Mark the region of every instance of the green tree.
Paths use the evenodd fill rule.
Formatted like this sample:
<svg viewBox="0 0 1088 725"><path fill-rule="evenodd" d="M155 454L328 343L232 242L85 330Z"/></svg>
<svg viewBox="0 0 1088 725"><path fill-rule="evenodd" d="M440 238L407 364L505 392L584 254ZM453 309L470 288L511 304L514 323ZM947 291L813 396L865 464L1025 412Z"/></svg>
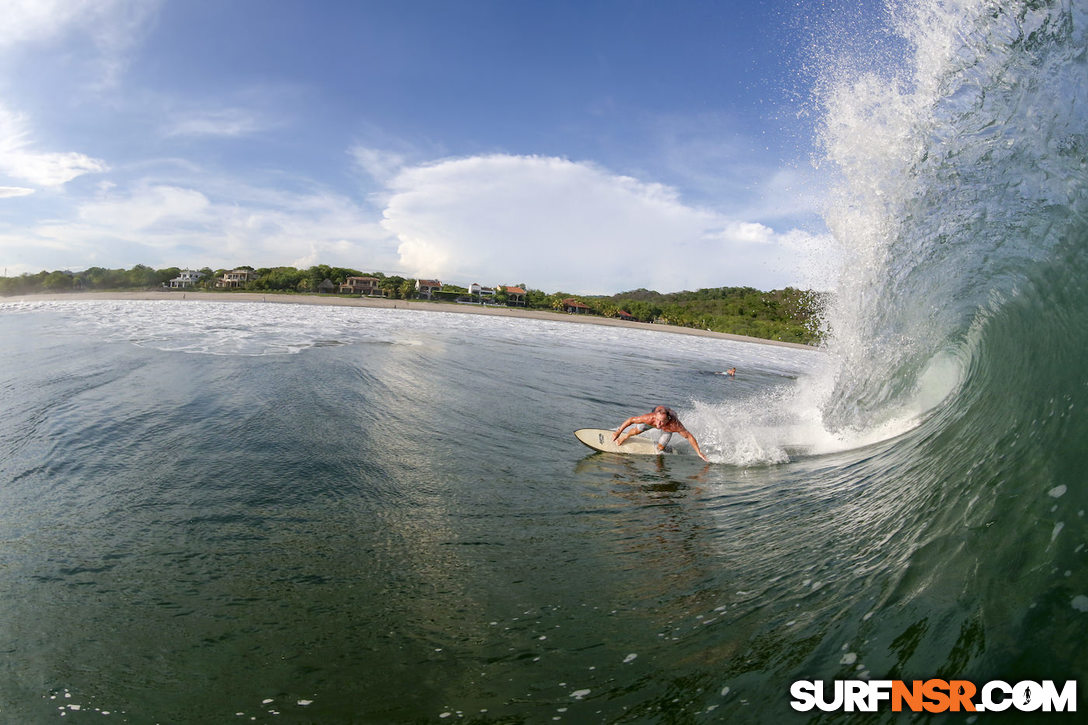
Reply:
<svg viewBox="0 0 1088 725"><path fill-rule="evenodd" d="M522 288L527 290L526 299L526 306L530 308L539 309L545 309L550 308L549 296L541 290Z"/></svg>
<svg viewBox="0 0 1088 725"><path fill-rule="evenodd" d="M293 267L277 267L273 268L258 270L259 278L246 286L251 289L273 291L295 291L302 280L308 279L308 274Z"/></svg>
<svg viewBox="0 0 1088 725"><path fill-rule="evenodd" d="M157 273L160 285L166 284L171 280L181 275L181 269L177 267L171 267L157 270Z"/></svg>
<svg viewBox="0 0 1088 725"><path fill-rule="evenodd" d="M55 271L50 273L42 273L45 275L41 280L40 285L43 290L51 292L56 292L70 290L73 286L73 274L59 271Z"/></svg>
<svg viewBox="0 0 1088 725"><path fill-rule="evenodd" d="M384 292L386 297L396 299L401 298L405 298L404 290L405 278L398 276L390 276L383 278L379 284L381 288Z"/></svg>
<svg viewBox="0 0 1088 725"><path fill-rule="evenodd" d="M124 286L132 288L150 288L160 286L162 281L155 269L145 265L137 264L125 274L124 281Z"/></svg>

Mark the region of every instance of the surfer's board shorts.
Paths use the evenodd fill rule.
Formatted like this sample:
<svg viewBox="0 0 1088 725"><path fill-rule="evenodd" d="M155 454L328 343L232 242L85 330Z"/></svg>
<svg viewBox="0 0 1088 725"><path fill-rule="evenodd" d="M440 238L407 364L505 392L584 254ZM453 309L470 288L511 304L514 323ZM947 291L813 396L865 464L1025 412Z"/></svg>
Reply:
<svg viewBox="0 0 1088 725"><path fill-rule="evenodd" d="M666 450L673 434L670 432L662 432L657 441L657 444L662 450ZM637 424L638 432L640 434L645 432L653 428L653 426L646 424Z"/></svg>

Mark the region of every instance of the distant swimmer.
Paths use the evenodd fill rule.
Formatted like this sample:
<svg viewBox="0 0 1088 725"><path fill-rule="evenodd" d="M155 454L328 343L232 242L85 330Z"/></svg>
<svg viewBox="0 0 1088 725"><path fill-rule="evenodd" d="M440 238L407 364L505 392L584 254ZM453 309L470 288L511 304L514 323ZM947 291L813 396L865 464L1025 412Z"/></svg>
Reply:
<svg viewBox="0 0 1088 725"><path fill-rule="evenodd" d="M657 439L657 450L664 452L674 432L687 439L698 455L705 461L709 460L702 452L695 437L685 428L674 411L664 406L658 405L651 413L629 418L617 429L612 438L618 445L622 445L628 438L654 428L662 431L662 435ZM623 433L631 425L636 426L630 431Z"/></svg>
<svg viewBox="0 0 1088 725"><path fill-rule="evenodd" d="M735 377L736 369L737 368L733 367L731 368L725 372L725 374L731 377Z"/></svg>

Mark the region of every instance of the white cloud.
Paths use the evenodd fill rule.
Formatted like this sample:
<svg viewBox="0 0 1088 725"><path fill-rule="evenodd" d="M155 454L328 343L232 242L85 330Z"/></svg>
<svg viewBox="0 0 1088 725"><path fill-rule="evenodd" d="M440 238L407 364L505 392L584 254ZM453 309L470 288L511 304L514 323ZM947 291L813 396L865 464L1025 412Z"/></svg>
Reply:
<svg viewBox="0 0 1088 725"><path fill-rule="evenodd" d="M756 244L769 244L775 242L775 234L774 230L760 223L748 222L730 222L723 231L723 238L737 243Z"/></svg>
<svg viewBox="0 0 1088 725"><path fill-rule="evenodd" d="M665 291L736 284L770 287L789 283L795 275L796 255L788 254L781 235L764 225L729 219L713 211L683 204L674 189L611 174L597 166L555 158L494 155L444 161L404 170L393 179L382 225L398 237L401 266L410 274L463 282L499 283L521 281L541 289L580 292L615 292L643 286Z"/></svg>
<svg viewBox="0 0 1088 725"><path fill-rule="evenodd" d="M88 39L94 47L94 56L89 62L102 85L114 85L128 61L128 55L142 38L142 30L148 27L160 4L159 0L5 0L3 4L3 20L0 24L0 52L8 52L24 47L66 40L71 34L78 34Z"/></svg>
<svg viewBox="0 0 1088 725"><path fill-rule="evenodd" d="M0 186L0 198L12 198L26 196L34 193L34 189L30 189L21 187Z"/></svg>
<svg viewBox="0 0 1088 725"><path fill-rule="evenodd" d="M609 293L644 287L667 291L727 285L749 285L767 289L807 280L798 270L813 250L819 251L820 238L794 229L779 232L767 224L739 219L685 203L673 188L610 173L597 165L547 157L493 155L441 161L399 169L382 190L387 203L379 219L370 203L320 189L292 192L189 169L185 180L99 183L91 198L51 197L50 204L62 205L49 218L0 233L0 259L48 269L147 264L154 266L308 266L319 263L441 279L461 285L519 283L550 291Z"/></svg>
<svg viewBox="0 0 1088 725"><path fill-rule="evenodd" d="M348 151L355 164L376 180L382 182L386 182L392 179L406 165L406 157L399 153L360 146L355 146Z"/></svg>
<svg viewBox="0 0 1088 725"><path fill-rule="evenodd" d="M268 126L252 111L234 108L195 112L174 119L165 130L165 136L197 136L235 138L250 135L264 129Z"/></svg>
<svg viewBox="0 0 1088 725"><path fill-rule="evenodd" d="M102 172L108 168L105 162L80 153L72 152L43 152L34 150L28 125L23 115L12 112L0 104L0 173L42 187L59 187L83 174Z"/></svg>
<svg viewBox="0 0 1088 725"><path fill-rule="evenodd" d="M19 152L0 155L0 169L15 178L45 187L59 187L83 174L104 172L108 168L103 161L76 152L52 153Z"/></svg>
<svg viewBox="0 0 1088 725"><path fill-rule="evenodd" d="M0 48L43 41L57 35L74 23L76 19L90 11L93 2L82 2L78 0L7 0L4 4L5 21L0 24Z"/></svg>
<svg viewBox="0 0 1088 725"><path fill-rule="evenodd" d="M172 227L191 225L205 225L209 220L210 201L201 193L194 190L160 185L142 189L134 195L118 198L108 197L85 204L79 210L79 217L82 222L97 228L110 228L114 234L127 235L154 230L159 224L166 224Z"/></svg>
<svg viewBox="0 0 1088 725"><path fill-rule="evenodd" d="M326 192L292 193L252 187L226 180L197 189L173 185L142 183L127 191L103 186L98 197L77 205L69 220L40 223L14 234L0 235L0 258L56 268L79 268L93 265L128 266L135 264L224 267L238 265L271 266L304 262L323 263L373 270L387 270L396 264L395 246L387 231L350 199Z"/></svg>

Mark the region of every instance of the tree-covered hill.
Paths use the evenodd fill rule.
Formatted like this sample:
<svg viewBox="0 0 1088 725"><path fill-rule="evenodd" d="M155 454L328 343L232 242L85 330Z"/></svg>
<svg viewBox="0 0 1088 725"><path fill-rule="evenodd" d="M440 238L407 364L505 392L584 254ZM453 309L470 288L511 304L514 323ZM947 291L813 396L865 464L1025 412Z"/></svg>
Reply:
<svg viewBox="0 0 1088 725"><path fill-rule="evenodd" d="M749 287L721 287L671 293L661 293L644 289L635 290L597 299L595 307L603 314L614 316L621 310L642 321L656 321L676 325L763 338L812 344L817 341L818 314L823 301L821 294L790 287L766 292Z"/></svg>

